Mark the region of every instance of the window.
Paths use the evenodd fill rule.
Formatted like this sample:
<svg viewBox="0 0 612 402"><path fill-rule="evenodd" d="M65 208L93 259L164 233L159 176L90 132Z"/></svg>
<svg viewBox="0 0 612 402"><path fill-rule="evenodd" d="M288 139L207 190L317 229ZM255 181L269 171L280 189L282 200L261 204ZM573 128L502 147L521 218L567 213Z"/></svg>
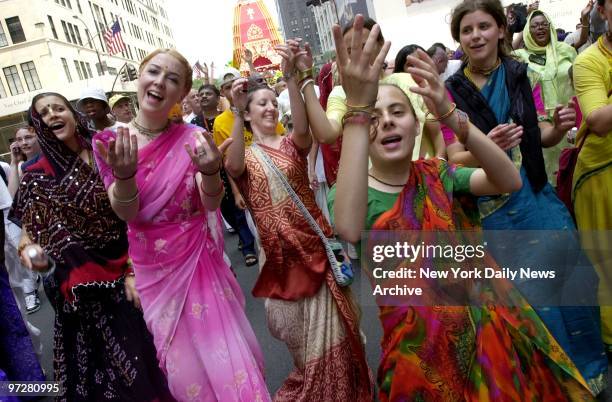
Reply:
<svg viewBox="0 0 612 402"><path fill-rule="evenodd" d="M4 86L2 83L2 81L0 81L0 98L6 98L7 96Z"/></svg>
<svg viewBox="0 0 612 402"><path fill-rule="evenodd" d="M71 43L70 35L69 35L67 26L65 22L65 21L62 20L61 22L64 32L66 39L66 41Z"/></svg>
<svg viewBox="0 0 612 402"><path fill-rule="evenodd" d="M80 4L80 0L76 0L77 6L79 13L83 14L82 13L82 9Z"/></svg>
<svg viewBox="0 0 612 402"><path fill-rule="evenodd" d="M90 37L91 37L88 29L86 27L85 29L85 37L87 40L87 47L92 48L93 44L94 43L91 43Z"/></svg>
<svg viewBox="0 0 612 402"><path fill-rule="evenodd" d="M74 25L74 28L78 43L79 43L79 45L83 46L83 44L80 33L78 26Z"/></svg>
<svg viewBox="0 0 612 402"><path fill-rule="evenodd" d="M69 70L68 64L65 58L61 58L62 63L68 82L70 83L73 81Z"/></svg>
<svg viewBox="0 0 612 402"><path fill-rule="evenodd" d="M0 22L0 47L8 46L8 42L2 25Z"/></svg>
<svg viewBox="0 0 612 402"><path fill-rule="evenodd" d="M16 66L11 66L3 68L4 74L8 84L11 95L17 95L25 92L19 76Z"/></svg>
<svg viewBox="0 0 612 402"><path fill-rule="evenodd" d="M72 7L70 1L71 0L66 0L67 6L72 9Z"/></svg>
<svg viewBox="0 0 612 402"><path fill-rule="evenodd" d="M26 81L26 84L29 91L33 91L42 88L35 66L33 62L29 61L30 62L22 63L20 64L23 75Z"/></svg>
<svg viewBox="0 0 612 402"><path fill-rule="evenodd" d="M20 43L26 41L25 35L20 22L19 17L12 17L5 20L8 28L9 34L11 37L13 44Z"/></svg>
<svg viewBox="0 0 612 402"><path fill-rule="evenodd" d="M93 77L92 70L90 65L91 64L87 62L86 64L85 62L85 64L87 68L88 73L91 78Z"/></svg>
<svg viewBox="0 0 612 402"><path fill-rule="evenodd" d="M75 67L77 71L79 78L79 80L82 80L83 78L83 72L82 74L81 69L78 61L74 60Z"/></svg>
<svg viewBox="0 0 612 402"><path fill-rule="evenodd" d="M65 0L61 0L61 5L65 7L66 5Z"/></svg>
<svg viewBox="0 0 612 402"><path fill-rule="evenodd" d="M93 76L89 76L88 78L88 73L86 69L85 63L81 61L80 63L82 72L85 79L89 78L93 78Z"/></svg>
<svg viewBox="0 0 612 402"><path fill-rule="evenodd" d="M54 23L51 16L48 16L48 20L51 28L54 39L58 39L57 33L55 28Z"/></svg>
<svg viewBox="0 0 612 402"><path fill-rule="evenodd" d="M74 29L73 25L69 23L67 23L68 29L69 27L70 36L72 40L71 44L72 43L77 44L76 35L75 37Z"/></svg>

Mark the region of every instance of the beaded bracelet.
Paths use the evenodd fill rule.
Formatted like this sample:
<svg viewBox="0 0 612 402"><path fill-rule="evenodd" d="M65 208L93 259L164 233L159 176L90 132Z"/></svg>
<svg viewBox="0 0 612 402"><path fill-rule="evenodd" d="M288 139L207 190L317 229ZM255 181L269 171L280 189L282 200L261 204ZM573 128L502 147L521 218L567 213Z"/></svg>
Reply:
<svg viewBox="0 0 612 402"><path fill-rule="evenodd" d="M449 117L455 111L457 107L456 103L451 103L451 107L449 111L439 117L429 118L427 116L432 115L434 115L430 112L427 112L426 116L426 120L428 122L439 122Z"/></svg>
<svg viewBox="0 0 612 402"><path fill-rule="evenodd" d="M364 111L349 111L343 116L342 121L342 128L347 124L351 124L366 125L372 124L373 116L372 112Z"/></svg>

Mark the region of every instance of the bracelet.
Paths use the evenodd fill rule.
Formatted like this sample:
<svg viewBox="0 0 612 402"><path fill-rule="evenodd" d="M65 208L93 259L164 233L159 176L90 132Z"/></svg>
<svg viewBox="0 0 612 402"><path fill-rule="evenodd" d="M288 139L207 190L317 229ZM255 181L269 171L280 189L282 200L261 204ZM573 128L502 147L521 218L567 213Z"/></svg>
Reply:
<svg viewBox="0 0 612 402"><path fill-rule="evenodd" d="M314 84L315 82L313 78L308 78L302 83L300 88L300 92L303 92L307 85L312 84L310 83Z"/></svg>
<svg viewBox="0 0 612 402"><path fill-rule="evenodd" d="M297 74L297 81L300 82L301 82L308 78L313 78L313 67L311 67L305 70L299 70Z"/></svg>
<svg viewBox="0 0 612 402"><path fill-rule="evenodd" d="M114 186L112 191L114 200L118 203L127 205L133 203L139 196L139 190L137 189L136 193L130 198L126 200L123 200L118 197L116 193L116 186L115 188Z"/></svg>
<svg viewBox="0 0 612 402"><path fill-rule="evenodd" d="M208 176L213 176L220 172L221 168L221 162L220 162L217 169L211 173L207 173L201 170L198 171L203 175Z"/></svg>
<svg viewBox="0 0 612 402"><path fill-rule="evenodd" d="M375 106L375 101L371 103L366 105L352 105L346 102L345 103L348 112L364 112L371 113L373 110Z"/></svg>
<svg viewBox="0 0 612 402"><path fill-rule="evenodd" d="M117 180L123 181L128 180L132 178L137 174L137 170L134 171L134 173L126 177L121 177L116 175L114 169L112 172L113 177Z"/></svg>
<svg viewBox="0 0 612 402"><path fill-rule="evenodd" d="M239 109L235 106L231 106L230 109L233 114L236 115L240 116L242 118L244 114L244 110L241 110Z"/></svg>
<svg viewBox="0 0 612 402"><path fill-rule="evenodd" d="M363 111L349 111L343 116L342 121L342 128L347 124L369 125L373 123L373 115L371 112Z"/></svg>
<svg viewBox="0 0 612 402"><path fill-rule="evenodd" d="M457 107L456 103L451 103L451 108L444 114L438 117L428 118L427 116L431 115L433 116L432 112L427 112L426 116L426 122L439 122L449 117L455 111Z"/></svg>
<svg viewBox="0 0 612 402"><path fill-rule="evenodd" d="M209 193L205 191L203 184L203 181L200 187L203 194L211 198L214 198L220 195L224 190L224 185L222 181L221 184L221 185L218 191L214 193Z"/></svg>

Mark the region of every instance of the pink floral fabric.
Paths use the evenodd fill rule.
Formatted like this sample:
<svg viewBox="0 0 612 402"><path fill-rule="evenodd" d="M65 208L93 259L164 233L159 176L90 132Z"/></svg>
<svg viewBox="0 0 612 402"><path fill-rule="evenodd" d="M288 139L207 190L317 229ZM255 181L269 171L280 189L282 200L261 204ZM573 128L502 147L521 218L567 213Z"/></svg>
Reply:
<svg viewBox="0 0 612 402"><path fill-rule="evenodd" d="M153 335L161 368L166 373L172 395L180 401L270 401L263 375L263 357L258 343L244 312L244 297L238 284L223 258L223 243L222 228L219 211L205 212L195 182L196 169L184 148L186 142L194 147L196 128L190 125L172 124L166 132L139 150L137 182L140 193L140 210L137 217L129 223L129 253L136 273L136 286L141 298L146 323ZM107 188L113 181L112 171L96 152L96 160ZM98 134L94 139L107 143L115 135L111 131Z"/></svg>

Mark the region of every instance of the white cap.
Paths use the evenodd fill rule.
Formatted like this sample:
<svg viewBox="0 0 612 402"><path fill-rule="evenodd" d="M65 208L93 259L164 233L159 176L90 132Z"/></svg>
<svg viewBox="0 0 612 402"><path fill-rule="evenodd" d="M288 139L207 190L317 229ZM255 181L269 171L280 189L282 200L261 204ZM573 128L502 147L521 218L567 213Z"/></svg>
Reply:
<svg viewBox="0 0 612 402"><path fill-rule="evenodd" d="M103 89L99 88L86 88L82 90L82 91L79 99L76 106L79 111L81 111L82 103L87 99L94 99L102 101L108 106L108 100L105 93Z"/></svg>

